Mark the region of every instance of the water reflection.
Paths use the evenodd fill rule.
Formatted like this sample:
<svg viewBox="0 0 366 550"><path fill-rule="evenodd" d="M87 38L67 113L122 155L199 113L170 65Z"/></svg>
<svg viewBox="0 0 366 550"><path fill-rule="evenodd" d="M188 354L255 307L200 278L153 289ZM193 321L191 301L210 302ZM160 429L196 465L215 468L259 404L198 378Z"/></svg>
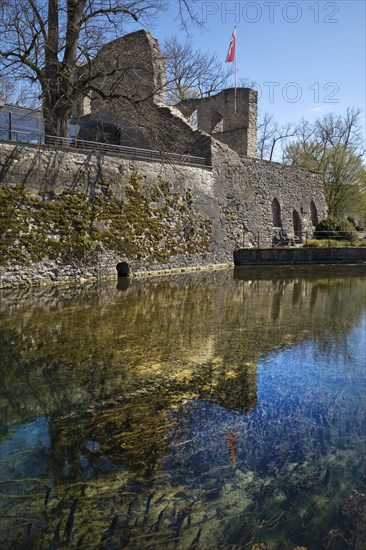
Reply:
<svg viewBox="0 0 366 550"><path fill-rule="evenodd" d="M128 278L118 278L117 286L116 287L118 291L126 291L129 287L131 283L131 280Z"/></svg>
<svg viewBox="0 0 366 550"><path fill-rule="evenodd" d="M348 548L361 536L360 529L338 529L338 511L353 488L361 489L365 446L365 280L359 267L288 269L274 267L269 270L249 268L142 280L129 280L85 286L3 292L1 307L1 404L2 410L1 439L4 525L0 535L6 548L92 547L109 548L225 548L229 545L248 549L261 542L263 548Z"/></svg>

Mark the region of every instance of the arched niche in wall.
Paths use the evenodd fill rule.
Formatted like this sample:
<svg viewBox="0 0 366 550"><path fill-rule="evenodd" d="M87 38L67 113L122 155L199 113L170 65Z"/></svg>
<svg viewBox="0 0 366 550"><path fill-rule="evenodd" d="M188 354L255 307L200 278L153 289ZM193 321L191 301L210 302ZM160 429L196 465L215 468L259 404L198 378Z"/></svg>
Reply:
<svg viewBox="0 0 366 550"><path fill-rule="evenodd" d="M318 224L318 218L317 209L314 201L312 200L311 199L310 206L310 213L312 225L315 226Z"/></svg>
<svg viewBox="0 0 366 550"><path fill-rule="evenodd" d="M217 111L216 111L212 113L211 120L211 133L215 133L222 132L223 130L223 115Z"/></svg>
<svg viewBox="0 0 366 550"><path fill-rule="evenodd" d="M273 226L276 227L282 227L281 210L280 204L277 198L274 198L271 205L272 207Z"/></svg>
<svg viewBox="0 0 366 550"><path fill-rule="evenodd" d="M301 219L299 214L295 209L292 216L293 220L293 227L294 235L297 241L302 241L302 228Z"/></svg>

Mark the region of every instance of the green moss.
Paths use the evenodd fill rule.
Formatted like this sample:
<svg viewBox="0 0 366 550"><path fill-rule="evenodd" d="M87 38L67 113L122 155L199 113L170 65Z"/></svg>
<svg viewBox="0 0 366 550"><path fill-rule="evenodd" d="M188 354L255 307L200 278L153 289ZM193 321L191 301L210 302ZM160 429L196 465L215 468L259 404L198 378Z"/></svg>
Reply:
<svg viewBox="0 0 366 550"><path fill-rule="evenodd" d="M331 247L333 248L356 247L366 247L366 241L362 240L356 240L351 242L348 240L339 240L329 239L320 240L310 239L305 243L303 245L304 248L327 248Z"/></svg>
<svg viewBox="0 0 366 550"><path fill-rule="evenodd" d="M64 191L58 196L45 191L38 195L27 192L23 186L0 189L0 199L2 206L0 214L0 246L1 264L13 258L24 263L38 261L47 256L52 259L60 258L64 261L88 264L95 262L98 254L102 249L112 250L131 260L138 258L150 261L167 262L171 256L181 254L195 254L207 251L211 243L211 221L194 208L193 197L191 189L182 194L172 191L172 185L160 177L153 186L146 188L138 175L133 175L125 188L125 198L112 197L109 182L103 181L101 185L102 195L91 198L84 193Z"/></svg>

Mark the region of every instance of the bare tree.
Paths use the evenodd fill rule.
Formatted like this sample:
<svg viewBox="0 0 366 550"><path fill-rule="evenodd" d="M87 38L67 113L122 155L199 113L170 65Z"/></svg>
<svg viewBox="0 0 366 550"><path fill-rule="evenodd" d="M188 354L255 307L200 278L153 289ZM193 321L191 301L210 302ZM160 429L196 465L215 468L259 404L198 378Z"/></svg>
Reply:
<svg viewBox="0 0 366 550"><path fill-rule="evenodd" d="M128 22L148 22L168 5L166 0L16 0L3 0L0 31L3 45L0 54L2 74L9 79L26 80L38 89L41 101L46 134L66 137L74 100L93 88L94 93L98 93L98 80L102 76L91 71L84 71L83 76L78 73L78 66L88 64L103 44L123 34ZM185 14L194 19L194 5L197 0L178 0L178 10L183 22Z"/></svg>
<svg viewBox="0 0 366 550"><path fill-rule="evenodd" d="M237 86L240 87L246 88L250 88L254 90L258 91L258 85L255 81L248 77L242 77L237 80ZM230 86L234 86L234 82L232 82L231 81Z"/></svg>
<svg viewBox="0 0 366 550"><path fill-rule="evenodd" d="M272 161L275 150L277 144L280 143L282 151L282 156L283 158L284 150L289 138L295 136L295 128L293 123L286 123L277 127L275 134L272 138L272 141L268 160Z"/></svg>
<svg viewBox="0 0 366 550"><path fill-rule="evenodd" d="M296 142L300 150L309 156L316 151L318 157L321 150L324 155L330 149L334 149L340 147L350 150L356 156L361 159L365 154L365 148L361 120L362 110L359 108L347 108L344 115L336 115L330 112L312 123L303 119L297 124L295 133L296 137Z"/></svg>
<svg viewBox="0 0 366 550"><path fill-rule="evenodd" d="M273 115L265 112L258 125L258 135L257 150L259 158L272 161L277 145L281 144L283 150L289 138L295 136L295 126L291 123L287 123L281 126L273 119Z"/></svg>
<svg viewBox="0 0 366 550"><path fill-rule="evenodd" d="M264 113L263 117L258 123L258 132L257 151L259 159L268 159L271 149L272 141L276 133L277 127L277 123L273 119L273 115L268 113Z"/></svg>
<svg viewBox="0 0 366 550"><path fill-rule="evenodd" d="M194 49L190 41L180 43L176 37L172 37L164 41L162 48L162 52L165 58L167 67L167 102L170 104L175 104L187 98L197 98L210 95L221 90L230 77L230 71L224 69L223 65L218 59L216 54L205 53Z"/></svg>
<svg viewBox="0 0 366 550"><path fill-rule="evenodd" d="M37 109L40 107L39 94L35 86L30 86L25 82L5 76L0 76L0 104L2 103L22 106L31 108L32 109Z"/></svg>
<svg viewBox="0 0 366 550"><path fill-rule="evenodd" d="M344 115L328 114L312 123L302 120L296 128L296 140L287 145L284 154L284 161L289 164L302 167L319 172L322 176L329 215L338 216L355 213L362 217L366 216L365 208L366 200L366 171L364 161L364 147L360 119L362 110L354 108L348 108Z"/></svg>
<svg viewBox="0 0 366 550"><path fill-rule="evenodd" d="M362 112L361 108L347 108L343 116L332 113L326 114L323 118L317 119L314 126L316 134L317 141L321 143L326 147L330 147L334 148L339 146L351 150L355 156L362 157L365 153L365 149L364 140L362 134L362 126L360 120Z"/></svg>

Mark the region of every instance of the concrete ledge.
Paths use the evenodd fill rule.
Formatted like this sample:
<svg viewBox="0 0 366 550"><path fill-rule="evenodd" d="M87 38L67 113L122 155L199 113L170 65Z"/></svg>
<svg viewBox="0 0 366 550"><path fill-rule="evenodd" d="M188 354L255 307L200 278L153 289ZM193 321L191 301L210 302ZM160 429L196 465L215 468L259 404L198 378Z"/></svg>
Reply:
<svg viewBox="0 0 366 550"><path fill-rule="evenodd" d="M146 271L139 271L133 272L132 276L136 278L152 277L166 275L174 275L182 273L188 273L206 271L210 271L232 269L233 265L230 263L224 263L222 264L205 264L207 265L180 267Z"/></svg>
<svg viewBox="0 0 366 550"><path fill-rule="evenodd" d="M366 247L347 247L343 248L281 248L259 249L239 249L234 251L234 264L238 266L246 265L275 264L289 265L296 264L324 264L322 263L335 264L344 263L351 264L366 263Z"/></svg>

